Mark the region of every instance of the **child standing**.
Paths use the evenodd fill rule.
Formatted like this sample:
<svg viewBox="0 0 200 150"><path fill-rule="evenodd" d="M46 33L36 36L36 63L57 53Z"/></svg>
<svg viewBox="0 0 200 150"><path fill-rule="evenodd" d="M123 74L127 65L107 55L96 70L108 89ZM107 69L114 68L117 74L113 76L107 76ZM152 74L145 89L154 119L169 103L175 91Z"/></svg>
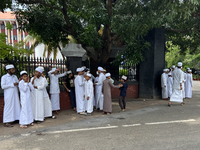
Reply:
<svg viewBox="0 0 200 150"><path fill-rule="evenodd" d="M121 110L120 112L124 112L126 108L126 100L125 99L128 86L127 82L126 84L127 77L123 75L121 79L122 85L124 86L120 87L121 92L120 90L120 94L119 103Z"/></svg>
<svg viewBox="0 0 200 150"><path fill-rule="evenodd" d="M93 84L91 80L90 81L91 75L92 74L87 73L85 77L86 80L85 85L85 91L84 95L85 101L85 107L86 107L85 109L87 112L86 116L91 116L91 114L93 111L93 103L94 93Z"/></svg>
<svg viewBox="0 0 200 150"><path fill-rule="evenodd" d="M169 98L170 98L172 94L172 90L173 80L171 72L168 73L167 84L168 94Z"/></svg>
<svg viewBox="0 0 200 150"><path fill-rule="evenodd" d="M27 125L34 125L33 122L33 116L32 105L31 94L30 90L33 90L34 88L30 81L29 83L29 78L26 71L22 71L20 72L21 78L22 79L19 83L19 86L21 102L21 108L19 124L20 124L20 128L27 128Z"/></svg>

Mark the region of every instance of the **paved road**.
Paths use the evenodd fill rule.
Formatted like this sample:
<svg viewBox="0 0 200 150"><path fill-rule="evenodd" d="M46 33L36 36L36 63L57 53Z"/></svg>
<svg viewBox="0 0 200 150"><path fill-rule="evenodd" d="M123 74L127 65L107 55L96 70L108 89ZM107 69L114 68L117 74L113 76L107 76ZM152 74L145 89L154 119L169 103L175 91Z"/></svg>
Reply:
<svg viewBox="0 0 200 150"><path fill-rule="evenodd" d="M200 88L200 84L195 84L193 91L193 99L188 99L185 101L186 105L181 107L180 104L173 104L172 107L167 107L167 103L140 109L138 110L134 110L123 113L114 114L106 116L101 116L96 118L86 119L80 121L63 124L58 126L39 129L39 130L20 133L14 135L0 136L0 150L14 149L21 150L52 150L50 149L59 150L122 150L120 149L129 150L200 150L200 103L199 98L200 94L199 90Z"/></svg>

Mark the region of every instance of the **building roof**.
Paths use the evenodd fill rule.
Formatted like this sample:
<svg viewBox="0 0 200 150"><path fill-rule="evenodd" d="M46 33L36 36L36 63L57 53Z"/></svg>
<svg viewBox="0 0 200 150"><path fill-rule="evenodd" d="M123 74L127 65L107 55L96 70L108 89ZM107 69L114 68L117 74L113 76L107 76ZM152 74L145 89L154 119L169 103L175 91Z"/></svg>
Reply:
<svg viewBox="0 0 200 150"><path fill-rule="evenodd" d="M15 12L9 11L4 11L4 13L0 12L0 20L7 19L16 19L15 14L12 14Z"/></svg>

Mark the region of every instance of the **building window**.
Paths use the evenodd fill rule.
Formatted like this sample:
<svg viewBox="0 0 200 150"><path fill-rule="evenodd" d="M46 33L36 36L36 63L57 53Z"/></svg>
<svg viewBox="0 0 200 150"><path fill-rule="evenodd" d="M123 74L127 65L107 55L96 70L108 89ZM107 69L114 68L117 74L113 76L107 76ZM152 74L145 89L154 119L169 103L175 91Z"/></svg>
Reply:
<svg viewBox="0 0 200 150"><path fill-rule="evenodd" d="M21 39L23 42L23 35L21 35Z"/></svg>
<svg viewBox="0 0 200 150"><path fill-rule="evenodd" d="M1 24L1 29L5 29L5 25L3 24Z"/></svg>
<svg viewBox="0 0 200 150"><path fill-rule="evenodd" d="M13 24L13 29L17 29L16 24Z"/></svg>
<svg viewBox="0 0 200 150"><path fill-rule="evenodd" d="M29 46L26 46L26 49L29 50Z"/></svg>
<svg viewBox="0 0 200 150"><path fill-rule="evenodd" d="M13 35L13 40L17 40L17 35Z"/></svg>

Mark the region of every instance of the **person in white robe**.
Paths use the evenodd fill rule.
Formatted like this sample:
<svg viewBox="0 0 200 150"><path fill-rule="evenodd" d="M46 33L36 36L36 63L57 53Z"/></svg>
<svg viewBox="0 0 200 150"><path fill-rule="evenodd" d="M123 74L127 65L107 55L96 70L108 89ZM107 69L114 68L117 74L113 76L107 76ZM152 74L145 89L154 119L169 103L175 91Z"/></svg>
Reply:
<svg viewBox="0 0 200 150"><path fill-rule="evenodd" d="M176 65L172 65L171 75L173 78L173 73L176 67L174 66Z"/></svg>
<svg viewBox="0 0 200 150"><path fill-rule="evenodd" d="M21 71L20 74L22 79L19 83L20 98L21 102L21 108L19 124L20 124L20 128L27 128L27 125L32 125L32 126L34 125L33 122L34 121L33 116L32 104L31 95L31 90L35 90L34 89L33 85L29 81L29 76L28 76L26 71Z"/></svg>
<svg viewBox="0 0 200 150"><path fill-rule="evenodd" d="M181 69L182 65L182 64L183 63L179 62L176 69L174 70L173 77L173 83L172 90L172 94L169 101L168 106L172 107L171 106L171 102L174 102L181 103L182 106L183 104L183 99L182 90L183 78L183 74Z"/></svg>
<svg viewBox="0 0 200 150"><path fill-rule="evenodd" d="M19 120L20 116L20 104L18 90L18 79L16 75L14 75L15 71L14 65L11 64L6 66L7 74L2 76L1 81L1 87L4 91L4 103L3 118L3 122L5 127L14 127L9 123L16 121L14 120Z"/></svg>
<svg viewBox="0 0 200 150"><path fill-rule="evenodd" d="M94 101L93 103L95 110L97 106L97 95L98 85L95 85L95 90ZM99 79L99 75L98 71L96 72L97 76L94 81L94 83L98 83Z"/></svg>
<svg viewBox="0 0 200 150"><path fill-rule="evenodd" d="M48 82L44 75L44 67L40 66L37 68L40 68L43 72L42 71L42 76L44 79L45 84L45 88L43 89L44 95L44 116L45 118L50 117L53 119L56 119L56 116L52 115L52 105L51 101L49 97L49 95L46 88L48 86Z"/></svg>
<svg viewBox="0 0 200 150"><path fill-rule="evenodd" d="M85 84L85 89L84 93L85 105L86 103L85 107L86 105L85 109L87 112L86 116L90 116L93 111L93 105L94 93L93 82L89 79L93 76L89 73L87 73L85 79L86 79Z"/></svg>
<svg viewBox="0 0 200 150"><path fill-rule="evenodd" d="M187 79L187 74L183 72L183 69L181 68L183 75L183 79L182 90L183 100L184 102L185 94L185 83Z"/></svg>
<svg viewBox="0 0 200 150"><path fill-rule="evenodd" d="M193 80L191 74L192 74L192 70L188 70L187 79L185 83L185 97L188 98L192 98L192 92Z"/></svg>
<svg viewBox="0 0 200 150"><path fill-rule="evenodd" d="M162 99L167 100L168 100L168 93L167 82L167 78L169 78L165 75L167 75L167 71L169 71L167 69L163 69L163 74L161 76L161 81L162 95Z"/></svg>
<svg viewBox="0 0 200 150"><path fill-rule="evenodd" d="M102 93L102 88L103 82L106 78L106 77L103 73L103 68L102 67L98 67L99 79L99 81L93 85L98 85L97 96L97 109L100 109L98 110L103 111L103 105L104 97Z"/></svg>
<svg viewBox="0 0 200 150"><path fill-rule="evenodd" d="M50 91L51 97L52 107L52 111L55 111L57 115L58 113L59 115L58 110L60 110L60 92L59 81L58 79L65 76L67 74L67 70L69 69L66 68L64 73L60 74L56 74L60 71L62 70L60 68L56 69L57 68L52 68L52 70L48 72L48 73L50 80Z"/></svg>
<svg viewBox="0 0 200 150"><path fill-rule="evenodd" d="M83 77L82 77L84 73L83 70L84 72L83 68L77 68L77 70L75 70L79 73L78 74L75 79L75 89L76 99L76 103L77 113L82 114L80 115L84 115L86 114L85 112L84 93L84 86L85 82L83 81Z"/></svg>
<svg viewBox="0 0 200 150"><path fill-rule="evenodd" d="M41 123L39 122L44 121L44 88L46 88L46 84L44 78L42 76L43 70L39 68L36 68L35 71L35 76L31 78L31 82L34 88L34 90L32 90L31 95L32 103L33 113L33 117L36 122L37 123Z"/></svg>
<svg viewBox="0 0 200 150"><path fill-rule="evenodd" d="M172 94L172 91L173 79L171 75L171 71L170 73L168 73L167 87L168 91L168 97L170 98Z"/></svg>

